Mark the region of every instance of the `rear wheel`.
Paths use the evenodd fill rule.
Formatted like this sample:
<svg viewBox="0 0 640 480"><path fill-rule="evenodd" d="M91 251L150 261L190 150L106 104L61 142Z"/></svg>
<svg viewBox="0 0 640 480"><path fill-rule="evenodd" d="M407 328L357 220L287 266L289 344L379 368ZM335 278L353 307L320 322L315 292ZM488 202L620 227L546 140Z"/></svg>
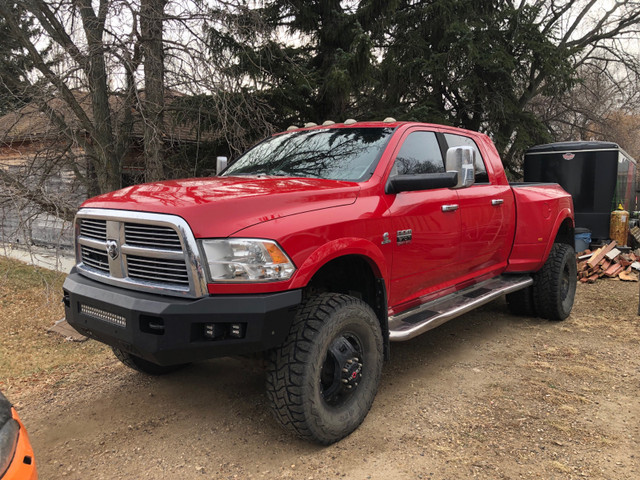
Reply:
<svg viewBox="0 0 640 480"><path fill-rule="evenodd" d="M151 375L161 375L173 372L184 367L189 364L183 364L164 366L153 363L114 347L111 347L116 357L125 365L137 371Z"/></svg>
<svg viewBox="0 0 640 480"><path fill-rule="evenodd" d="M563 320L569 316L573 306L577 282L577 269L574 249L570 245L555 243L552 248L548 258L541 270L536 275L533 290L533 298L536 311L539 316L551 320Z"/></svg>
<svg viewBox="0 0 640 480"><path fill-rule="evenodd" d="M533 297L533 287L531 286L526 288L506 295L507 306L510 312L515 315L530 316L536 316L536 312Z"/></svg>
<svg viewBox="0 0 640 480"><path fill-rule="evenodd" d="M379 384L383 359L382 333L377 317L367 304L356 298L339 294L322 294L311 298L301 307L285 342L271 353L267 373L267 391L276 419L287 429L306 439L323 444L331 444L350 434L361 424L371 407Z"/></svg>

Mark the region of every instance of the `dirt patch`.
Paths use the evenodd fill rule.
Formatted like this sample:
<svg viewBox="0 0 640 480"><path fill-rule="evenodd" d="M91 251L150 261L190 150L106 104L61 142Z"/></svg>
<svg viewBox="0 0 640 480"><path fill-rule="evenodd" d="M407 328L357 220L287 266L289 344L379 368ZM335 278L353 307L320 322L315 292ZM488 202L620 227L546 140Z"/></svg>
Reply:
<svg viewBox="0 0 640 480"><path fill-rule="evenodd" d="M277 479L456 479L465 478L516 479L603 479L640 478L640 319L638 315L638 285L609 280L579 286L575 310L567 321L558 323L509 315L502 299L406 343L392 345L392 359L385 366L379 392L368 418L354 434L332 446L323 448L301 441L282 431L272 419L264 391L264 374L256 361L221 359L196 364L178 373L158 378L144 376L122 366L105 348L95 342L71 343L42 333L62 312L55 309L47 325L37 326L39 340L29 339L36 352L54 352L54 361L30 371L18 370L0 386L17 405L31 435L41 478L106 479L154 478ZM14 328L18 339L31 336L33 331Z"/></svg>

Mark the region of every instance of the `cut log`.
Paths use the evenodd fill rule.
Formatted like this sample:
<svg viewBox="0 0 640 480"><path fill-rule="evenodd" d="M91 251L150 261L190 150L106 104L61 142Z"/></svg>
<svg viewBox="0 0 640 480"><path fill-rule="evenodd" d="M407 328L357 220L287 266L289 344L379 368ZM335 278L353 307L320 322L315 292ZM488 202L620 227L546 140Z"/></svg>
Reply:
<svg viewBox="0 0 640 480"><path fill-rule="evenodd" d="M615 240L603 247L602 247L596 251L588 261L589 266L593 267L597 265L608 253L616 247L616 242Z"/></svg>
<svg viewBox="0 0 640 480"><path fill-rule="evenodd" d="M614 248L604 256L610 260L615 260L620 254L621 256L621 252L619 249L615 248Z"/></svg>
<svg viewBox="0 0 640 480"><path fill-rule="evenodd" d="M598 274L595 274L587 278L587 283L595 283L595 282L598 278Z"/></svg>
<svg viewBox="0 0 640 480"><path fill-rule="evenodd" d="M616 276L625 269L624 268L623 266L618 264L612 264L604 273L605 275L612 278Z"/></svg>
<svg viewBox="0 0 640 480"><path fill-rule="evenodd" d="M624 271L619 274L619 276L620 280L625 281L638 282L638 273L634 271L628 273Z"/></svg>

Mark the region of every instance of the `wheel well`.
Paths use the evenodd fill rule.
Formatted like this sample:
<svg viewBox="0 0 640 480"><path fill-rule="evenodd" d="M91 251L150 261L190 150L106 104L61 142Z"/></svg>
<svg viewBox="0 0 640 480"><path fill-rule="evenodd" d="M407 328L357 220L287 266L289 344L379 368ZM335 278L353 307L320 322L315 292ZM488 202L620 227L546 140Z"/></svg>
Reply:
<svg viewBox="0 0 640 480"><path fill-rule="evenodd" d="M380 322L384 340L385 359L389 357L389 349L388 318L386 292L384 280L376 276L370 263L366 258L355 255L347 255L330 261L318 270L305 288L304 295L309 296L327 292L346 294L357 298L368 304L375 312Z"/></svg>
<svg viewBox="0 0 640 480"><path fill-rule="evenodd" d="M556 236L554 243L562 243L570 245L572 247L574 247L575 241L575 231L571 219L567 218L563 222L560 227Z"/></svg>

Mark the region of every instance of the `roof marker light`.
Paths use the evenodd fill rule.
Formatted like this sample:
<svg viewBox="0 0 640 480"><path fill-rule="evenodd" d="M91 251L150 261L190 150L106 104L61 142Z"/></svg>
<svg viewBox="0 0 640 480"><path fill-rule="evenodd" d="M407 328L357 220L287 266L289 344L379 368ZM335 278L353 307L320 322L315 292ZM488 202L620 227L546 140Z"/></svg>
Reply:
<svg viewBox="0 0 640 480"><path fill-rule="evenodd" d="M287 131L290 131L297 130L299 127L295 125L292 125L287 128Z"/></svg>
<svg viewBox="0 0 640 480"><path fill-rule="evenodd" d="M351 125L356 123L358 122L354 119L348 119L344 121L344 125Z"/></svg>
<svg viewBox="0 0 640 480"><path fill-rule="evenodd" d="M307 128L313 127L317 126L317 124L313 122L308 122L304 124L304 127Z"/></svg>
<svg viewBox="0 0 640 480"><path fill-rule="evenodd" d="M326 126L334 125L335 123L335 122L331 120L327 120L321 125Z"/></svg>
<svg viewBox="0 0 640 480"><path fill-rule="evenodd" d="M385 123L392 123L396 122L396 119L392 117L387 117L382 121Z"/></svg>

